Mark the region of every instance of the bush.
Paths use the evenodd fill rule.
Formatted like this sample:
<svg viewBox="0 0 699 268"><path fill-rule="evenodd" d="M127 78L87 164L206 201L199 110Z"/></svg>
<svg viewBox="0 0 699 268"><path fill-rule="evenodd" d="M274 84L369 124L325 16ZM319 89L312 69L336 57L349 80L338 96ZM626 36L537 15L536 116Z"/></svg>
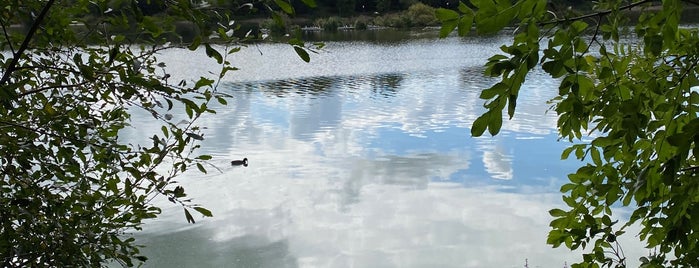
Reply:
<svg viewBox="0 0 699 268"><path fill-rule="evenodd" d="M361 20L357 20L355 23L355 29L358 30L366 30L368 28L367 23Z"/></svg>
<svg viewBox="0 0 699 268"><path fill-rule="evenodd" d="M342 25L342 22L341 18L337 17L328 17L330 18L320 19L316 20L315 24L319 27L326 31L337 31L340 26Z"/></svg>
<svg viewBox="0 0 699 268"><path fill-rule="evenodd" d="M358 30L366 30L371 23L373 18L366 16L360 16L355 19L354 27Z"/></svg>
<svg viewBox="0 0 699 268"><path fill-rule="evenodd" d="M380 26L385 27L389 27L404 28L408 26L404 24L406 22L402 19L400 15L396 13L391 13L393 14L388 14L377 17L374 20L374 24Z"/></svg>
<svg viewBox="0 0 699 268"><path fill-rule="evenodd" d="M422 3L417 3L410 6L407 11L407 16L413 26L423 26L436 25L438 21L435 15L435 8L429 6Z"/></svg>
<svg viewBox="0 0 699 268"><path fill-rule="evenodd" d="M374 20L374 24L385 27L404 28L419 26L424 26L439 25L435 15L435 8L421 3L415 3L409 7L407 11L383 15L375 18Z"/></svg>

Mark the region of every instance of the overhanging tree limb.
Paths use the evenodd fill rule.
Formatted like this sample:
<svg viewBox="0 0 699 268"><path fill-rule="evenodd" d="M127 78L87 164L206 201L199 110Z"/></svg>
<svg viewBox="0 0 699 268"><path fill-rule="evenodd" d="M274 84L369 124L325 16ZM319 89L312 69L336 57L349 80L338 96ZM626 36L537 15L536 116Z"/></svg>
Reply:
<svg viewBox="0 0 699 268"><path fill-rule="evenodd" d="M10 37L7 31L7 28L3 20L0 20L0 25L2 28L4 36L7 41L10 48L10 50L14 55L15 51L14 48L11 41L10 42Z"/></svg>
<svg viewBox="0 0 699 268"><path fill-rule="evenodd" d="M570 18L560 19L553 20L539 23L541 26L553 24L557 24L586 19L600 16L604 16L613 12L613 10L607 10L594 13L584 15ZM641 5L647 3L653 2L656 0L642 0L644 1L635 2L624 6L620 6L618 10L624 10L633 8Z"/></svg>
<svg viewBox="0 0 699 268"><path fill-rule="evenodd" d="M5 85L9 80L12 73L15 70L21 56L28 47L30 41L48 12L52 5L54 4L55 0L49 0L44 7L38 17L37 17L22 43L18 49L13 55L13 57L10 63L7 67L0 81L0 86Z"/></svg>

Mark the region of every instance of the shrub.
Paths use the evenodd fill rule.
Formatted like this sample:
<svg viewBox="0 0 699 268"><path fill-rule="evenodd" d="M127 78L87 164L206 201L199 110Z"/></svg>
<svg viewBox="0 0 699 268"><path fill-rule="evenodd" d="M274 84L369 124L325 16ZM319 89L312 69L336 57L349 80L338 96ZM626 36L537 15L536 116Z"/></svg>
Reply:
<svg viewBox="0 0 699 268"><path fill-rule="evenodd" d="M342 25L342 21L341 18L337 17L328 17L330 18L320 19L316 20L315 24L319 27L326 31L337 31L337 29Z"/></svg>
<svg viewBox="0 0 699 268"><path fill-rule="evenodd" d="M378 17L374 19L374 24L385 27L404 28L410 27L412 24L409 19L405 13L391 13L393 14L388 14Z"/></svg>
<svg viewBox="0 0 699 268"><path fill-rule="evenodd" d="M372 22L372 18L368 16L360 16L355 19L354 27L358 30L366 30L371 23Z"/></svg>
<svg viewBox="0 0 699 268"><path fill-rule="evenodd" d="M407 11L407 16L413 26L423 26L436 25L438 21L437 20L435 14L435 8L429 6L422 3L417 3L410 6Z"/></svg>
<svg viewBox="0 0 699 268"><path fill-rule="evenodd" d="M355 23L355 29L358 30L366 30L368 28L367 23L361 20L357 20Z"/></svg>

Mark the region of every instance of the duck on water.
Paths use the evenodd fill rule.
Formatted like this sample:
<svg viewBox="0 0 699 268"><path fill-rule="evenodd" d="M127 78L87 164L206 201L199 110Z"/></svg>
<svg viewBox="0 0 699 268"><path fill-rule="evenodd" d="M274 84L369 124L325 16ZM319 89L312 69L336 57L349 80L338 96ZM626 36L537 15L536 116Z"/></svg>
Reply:
<svg viewBox="0 0 699 268"><path fill-rule="evenodd" d="M248 165L248 160L249 159L245 158L242 160L235 160L231 161L231 165L236 166L241 166L247 167Z"/></svg>

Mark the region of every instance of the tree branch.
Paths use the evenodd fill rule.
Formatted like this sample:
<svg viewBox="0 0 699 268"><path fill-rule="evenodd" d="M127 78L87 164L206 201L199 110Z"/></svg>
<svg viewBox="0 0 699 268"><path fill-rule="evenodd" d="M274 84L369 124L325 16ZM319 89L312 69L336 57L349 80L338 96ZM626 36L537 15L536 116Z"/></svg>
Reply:
<svg viewBox="0 0 699 268"><path fill-rule="evenodd" d="M541 22L539 25L543 26L546 25L563 23L573 21L581 20L594 17L600 16L604 16L613 12L613 10L607 10L594 13L584 15L571 18L558 19L545 22ZM620 7L619 10L624 10L633 8L643 4L648 3L655 1L656 0L644 0L636 2Z"/></svg>
<svg viewBox="0 0 699 268"><path fill-rule="evenodd" d="M88 81L84 81L82 82L77 84L67 85L61 85L47 86L31 90L26 91L18 95L20 98L25 96L43 91L52 89L65 88L69 88L78 87L84 85L88 83Z"/></svg>
<svg viewBox="0 0 699 268"><path fill-rule="evenodd" d="M53 4L55 0L48 0L46 4L39 15L36 19L33 24L19 48L13 55L12 61L11 61L0 80L0 86L6 84L9 80L11 75L14 71L19 61L20 57L28 47L29 43L31 40L35 32L38 30L39 26L45 17L48 11Z"/></svg>
<svg viewBox="0 0 699 268"><path fill-rule="evenodd" d="M10 37L7 31L6 26L4 22L5 21L0 20L0 24L2 27L3 33L12 53L14 54L15 52L14 48L10 39Z"/></svg>

